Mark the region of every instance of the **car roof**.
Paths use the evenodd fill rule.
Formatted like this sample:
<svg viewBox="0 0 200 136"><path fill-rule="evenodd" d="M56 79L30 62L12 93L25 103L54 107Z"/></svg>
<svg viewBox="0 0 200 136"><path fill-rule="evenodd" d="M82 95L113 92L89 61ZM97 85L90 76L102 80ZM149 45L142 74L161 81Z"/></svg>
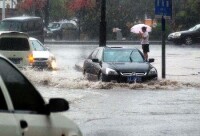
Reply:
<svg viewBox="0 0 200 136"><path fill-rule="evenodd" d="M3 19L3 21L6 20L15 20L20 21L34 19L40 19L40 17L32 16L17 16L15 17L11 17Z"/></svg>
<svg viewBox="0 0 200 136"><path fill-rule="evenodd" d="M33 37L29 37L29 40L39 40Z"/></svg>
<svg viewBox="0 0 200 136"><path fill-rule="evenodd" d="M11 31L0 31L0 36L2 37L6 36L4 37L9 36L19 36L28 37L28 34L24 33L25 32Z"/></svg>
<svg viewBox="0 0 200 136"><path fill-rule="evenodd" d="M102 48L107 49L117 49L121 50L128 49L133 49L131 50L136 49L139 50L137 48L133 47L125 47L115 46L111 46L109 47L107 46Z"/></svg>

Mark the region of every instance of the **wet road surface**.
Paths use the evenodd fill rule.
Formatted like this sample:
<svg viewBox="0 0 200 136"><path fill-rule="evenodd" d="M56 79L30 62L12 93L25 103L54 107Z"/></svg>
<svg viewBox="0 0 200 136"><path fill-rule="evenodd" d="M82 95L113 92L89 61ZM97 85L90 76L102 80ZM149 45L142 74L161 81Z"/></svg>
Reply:
<svg viewBox="0 0 200 136"><path fill-rule="evenodd" d="M90 82L83 77L81 72L76 70L74 66L88 56L89 54L98 45L86 45L82 46L78 45L48 45L57 58L58 67L58 71L23 71L36 86L46 100L47 100L51 97L62 97L66 99L70 102L70 110L63 114L72 119L79 125L84 135L85 136L160 136L164 135L169 136L178 136L187 135L196 136L200 135L200 92L199 88L200 80L200 59L199 46L191 46L193 47L181 46L167 45L166 50L166 80L161 79L161 46L157 45L151 45L149 56L151 58L155 58L155 62L153 64L157 69L159 73L159 81L141 84L122 84L112 83ZM140 46L134 45L135 47L140 48Z"/></svg>

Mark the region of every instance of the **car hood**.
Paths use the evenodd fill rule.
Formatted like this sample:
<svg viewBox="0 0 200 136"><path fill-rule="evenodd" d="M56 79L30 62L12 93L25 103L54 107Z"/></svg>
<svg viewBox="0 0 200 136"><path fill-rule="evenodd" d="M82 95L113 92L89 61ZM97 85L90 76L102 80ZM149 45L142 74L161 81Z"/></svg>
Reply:
<svg viewBox="0 0 200 136"><path fill-rule="evenodd" d="M195 31L184 30L186 31L180 31L181 34L185 34L192 33Z"/></svg>
<svg viewBox="0 0 200 136"><path fill-rule="evenodd" d="M56 31L60 30L60 28L50 28L50 31Z"/></svg>
<svg viewBox="0 0 200 136"><path fill-rule="evenodd" d="M179 33L183 34L187 34L195 32L195 31L186 30L184 31L178 31L171 34Z"/></svg>
<svg viewBox="0 0 200 136"><path fill-rule="evenodd" d="M103 63L103 68L109 68L113 69L117 71L124 72L147 72L149 70L150 66L150 64L145 62L144 63L128 62L117 62L113 63Z"/></svg>
<svg viewBox="0 0 200 136"><path fill-rule="evenodd" d="M32 54L33 52L33 57L36 58L47 58L47 59L51 57L53 55L48 51L33 51Z"/></svg>

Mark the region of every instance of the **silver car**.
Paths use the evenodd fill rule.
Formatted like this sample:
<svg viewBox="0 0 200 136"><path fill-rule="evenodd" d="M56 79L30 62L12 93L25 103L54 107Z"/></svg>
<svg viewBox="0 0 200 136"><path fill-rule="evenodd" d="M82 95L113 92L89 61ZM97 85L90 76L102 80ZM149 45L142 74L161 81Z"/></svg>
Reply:
<svg viewBox="0 0 200 136"><path fill-rule="evenodd" d="M7 59L0 55L0 136L82 136L81 132L78 126L72 121L66 117L58 113L63 112L69 109L69 105L67 101L61 98L51 98L47 104L37 90L25 76Z"/></svg>

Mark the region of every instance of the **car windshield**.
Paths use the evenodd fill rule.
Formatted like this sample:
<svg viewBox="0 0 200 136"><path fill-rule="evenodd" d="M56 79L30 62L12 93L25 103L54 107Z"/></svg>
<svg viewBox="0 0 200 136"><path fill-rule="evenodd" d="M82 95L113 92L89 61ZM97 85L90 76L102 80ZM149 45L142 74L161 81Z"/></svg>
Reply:
<svg viewBox="0 0 200 136"><path fill-rule="evenodd" d="M59 28L60 27L60 23L50 23L48 26L48 28L54 29L55 28Z"/></svg>
<svg viewBox="0 0 200 136"><path fill-rule="evenodd" d="M141 55L138 50L134 49L105 49L103 55L103 61L106 62L144 62L144 60L142 56Z"/></svg>
<svg viewBox="0 0 200 136"><path fill-rule="evenodd" d="M29 40L31 45L35 52L36 51L46 51L47 49L41 45L43 44L37 40L32 39L30 40Z"/></svg>
<svg viewBox="0 0 200 136"><path fill-rule="evenodd" d="M199 29L200 27L200 25L197 25L189 29L189 31L195 31Z"/></svg>
<svg viewBox="0 0 200 136"><path fill-rule="evenodd" d="M0 26L0 30L3 31L21 31L21 27L22 23L15 21L1 21Z"/></svg>

